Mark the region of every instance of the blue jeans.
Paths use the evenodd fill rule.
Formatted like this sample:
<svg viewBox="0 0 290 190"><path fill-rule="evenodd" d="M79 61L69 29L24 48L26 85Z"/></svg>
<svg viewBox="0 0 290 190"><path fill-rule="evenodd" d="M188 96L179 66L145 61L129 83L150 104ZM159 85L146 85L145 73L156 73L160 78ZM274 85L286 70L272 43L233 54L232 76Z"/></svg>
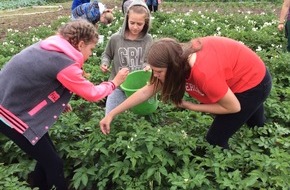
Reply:
<svg viewBox="0 0 290 190"><path fill-rule="evenodd" d="M120 104L127 98L125 94L121 89L117 88L107 97L106 104L105 113L106 115L116 107Z"/></svg>
<svg viewBox="0 0 290 190"><path fill-rule="evenodd" d="M151 13L152 11L157 12L158 10L158 0L147 0L146 3L149 10Z"/></svg>
<svg viewBox="0 0 290 190"><path fill-rule="evenodd" d="M158 6L158 0L146 0L147 7L148 6Z"/></svg>
<svg viewBox="0 0 290 190"><path fill-rule="evenodd" d="M262 127L264 124L266 119L264 115L264 107L263 103L269 95L271 90L272 85L272 81L270 73L269 74L268 69L264 78L260 84L255 87L244 92L235 94L240 103L241 107L241 111L237 113L230 114L216 115L212 124L208 132L206 137L207 141L211 144L220 146L225 149L229 148L228 141L233 135L236 132L246 123L250 128L255 126Z"/></svg>

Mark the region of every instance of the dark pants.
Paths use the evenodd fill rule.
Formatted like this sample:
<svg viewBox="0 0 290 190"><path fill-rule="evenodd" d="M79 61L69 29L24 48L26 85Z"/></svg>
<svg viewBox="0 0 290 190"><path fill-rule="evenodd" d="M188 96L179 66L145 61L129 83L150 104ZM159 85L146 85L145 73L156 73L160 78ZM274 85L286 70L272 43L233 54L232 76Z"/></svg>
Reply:
<svg viewBox="0 0 290 190"><path fill-rule="evenodd" d="M287 51L290 52L290 20L287 20L286 24L285 25L285 36L287 39Z"/></svg>
<svg viewBox="0 0 290 190"><path fill-rule="evenodd" d="M150 12L154 11L154 12L158 11L158 0L146 0L146 5L147 3L148 8L150 11Z"/></svg>
<svg viewBox="0 0 290 190"><path fill-rule="evenodd" d="M264 78L260 84L253 88L242 93L237 93L235 94L240 103L241 107L241 111L237 113L220 115L216 115L214 120L208 132L206 137L207 141L211 144L220 146L225 149L229 148L228 141L233 135L236 132L246 123L249 127L259 126L257 127L261 127L265 124L264 107L263 103L269 95L271 90L272 85L272 81L270 73L269 74L268 69Z"/></svg>
<svg viewBox="0 0 290 190"><path fill-rule="evenodd" d="M67 190L67 186L65 181L63 167L63 162L56 152L54 145L50 138L48 134L44 136L33 146L24 136L8 126L0 120L0 132L4 134L22 149L26 153L30 156L37 161L34 172L33 171L32 186L35 187L39 187L40 190L48 190L55 186L57 190Z"/></svg>

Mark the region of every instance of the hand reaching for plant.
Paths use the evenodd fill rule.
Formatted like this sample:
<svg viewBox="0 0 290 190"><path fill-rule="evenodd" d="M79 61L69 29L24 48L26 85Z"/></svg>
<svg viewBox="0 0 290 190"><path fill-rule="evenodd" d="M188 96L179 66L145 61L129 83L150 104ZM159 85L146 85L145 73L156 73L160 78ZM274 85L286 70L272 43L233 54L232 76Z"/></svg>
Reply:
<svg viewBox="0 0 290 190"><path fill-rule="evenodd" d="M113 118L108 115L106 116L99 122L100 128L102 132L102 133L106 135L110 133L110 124L112 120L112 119Z"/></svg>
<svg viewBox="0 0 290 190"><path fill-rule="evenodd" d="M129 73L129 69L127 68L122 68L117 74L113 80L112 81L115 85L117 87L121 85L125 80L127 76Z"/></svg>

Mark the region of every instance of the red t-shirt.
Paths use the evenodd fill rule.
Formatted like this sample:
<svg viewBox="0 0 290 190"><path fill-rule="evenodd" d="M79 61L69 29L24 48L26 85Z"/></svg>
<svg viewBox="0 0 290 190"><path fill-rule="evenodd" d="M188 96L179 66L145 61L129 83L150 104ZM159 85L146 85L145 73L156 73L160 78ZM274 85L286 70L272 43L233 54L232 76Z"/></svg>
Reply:
<svg viewBox="0 0 290 190"><path fill-rule="evenodd" d="M196 61L191 70L190 76L186 82L186 92L191 96L203 103L215 103L225 96L225 95L229 87L234 93L243 92L256 86L261 82L265 75L266 71L265 65L256 53L246 46L239 42L228 38L212 36L201 38L202 48L197 54Z"/></svg>

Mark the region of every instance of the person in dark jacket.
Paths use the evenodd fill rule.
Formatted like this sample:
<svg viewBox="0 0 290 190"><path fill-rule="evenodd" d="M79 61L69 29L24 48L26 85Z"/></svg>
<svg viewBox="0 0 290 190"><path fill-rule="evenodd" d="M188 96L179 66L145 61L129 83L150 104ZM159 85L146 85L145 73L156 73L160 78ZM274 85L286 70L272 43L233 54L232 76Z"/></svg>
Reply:
<svg viewBox="0 0 290 190"><path fill-rule="evenodd" d="M105 24L105 25L110 24L113 20L114 19L113 14L111 9L107 9L105 5L96 1L92 1L94 2L86 3L82 4L78 6L72 10L72 20L79 19L77 18L82 18L87 20L93 24L95 25L99 22Z"/></svg>
<svg viewBox="0 0 290 190"><path fill-rule="evenodd" d="M75 9L76 7L80 5L85 3L89 3L91 1L89 0L73 0L71 8L71 10Z"/></svg>
<svg viewBox="0 0 290 190"><path fill-rule="evenodd" d="M108 95L125 80L129 70L125 68L119 71L115 78L110 81L96 85L86 79L82 68L84 63L90 56L98 41L98 35L94 26L86 20L82 19L80 20L72 21L60 27L56 35L51 36L26 48L14 56L3 67L0 72L0 132L9 138L27 154L37 161L32 179L33 181L32 187L37 187L41 190L47 190L53 187L58 190L67 190L63 168L63 161L57 153L53 143L48 133L53 124L58 118L62 112L71 111L72 109L68 102L74 93L88 101L93 102L99 101Z"/></svg>

